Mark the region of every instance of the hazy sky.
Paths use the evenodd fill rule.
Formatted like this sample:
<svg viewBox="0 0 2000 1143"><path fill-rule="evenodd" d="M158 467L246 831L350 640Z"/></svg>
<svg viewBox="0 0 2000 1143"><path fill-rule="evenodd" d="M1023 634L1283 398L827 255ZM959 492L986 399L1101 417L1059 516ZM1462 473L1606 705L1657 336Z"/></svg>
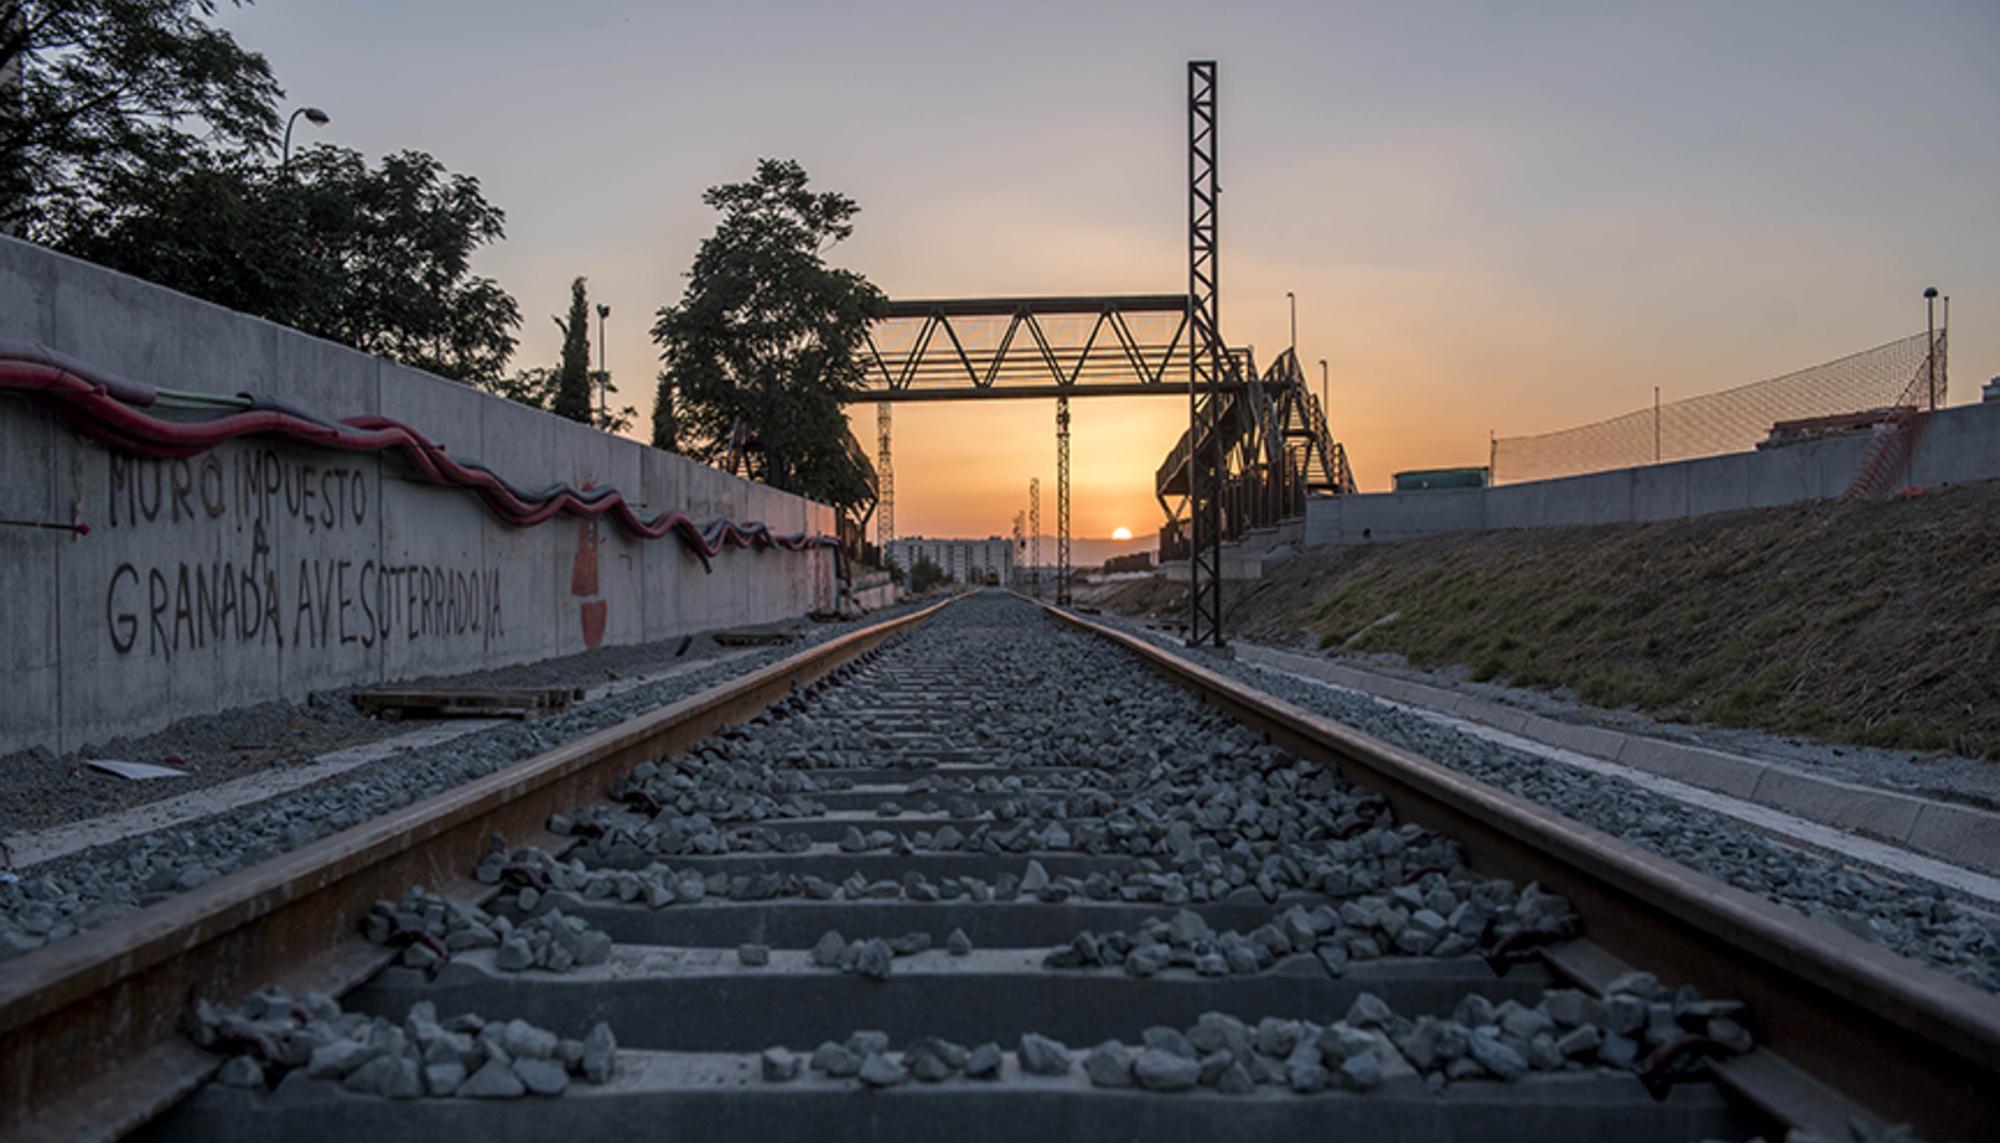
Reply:
<svg viewBox="0 0 2000 1143"><path fill-rule="evenodd" d="M417 147L478 178L508 216L508 239L478 263L518 297L527 316L516 365L554 363L570 277L588 275L594 300L610 303L610 366L644 415L655 377L652 313L679 297L694 252L716 217L698 199L705 186L748 177L760 156L791 157L863 206L855 237L833 253L895 297L1185 290L1185 60L1221 61L1223 330L1267 359L1287 341L1286 289L1299 293L1301 358L1331 360L1334 424L1368 490L1403 468L1485 463L1488 437L1561 428L1667 399L1740 384L1856 351L1922 328L1921 288L1934 283L1953 296L1953 401L1969 400L2000 363L2000 2L1519 3L725 4L266 0L223 18L246 46L266 53L294 102L324 106L333 125L299 132L376 154ZM993 402L897 408L897 531L938 535L1004 533L1032 475L1042 477L1045 530L1053 529L1053 403ZM1151 475L1186 419L1185 397L1073 401L1075 533L1159 527ZM873 406L862 407L856 428L873 446Z"/></svg>

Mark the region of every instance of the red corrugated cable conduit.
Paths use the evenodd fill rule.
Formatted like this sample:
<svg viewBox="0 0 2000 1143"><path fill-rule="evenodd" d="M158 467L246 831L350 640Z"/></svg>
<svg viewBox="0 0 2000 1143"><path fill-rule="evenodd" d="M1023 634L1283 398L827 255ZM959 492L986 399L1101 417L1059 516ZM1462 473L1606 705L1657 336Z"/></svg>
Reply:
<svg viewBox="0 0 2000 1143"><path fill-rule="evenodd" d="M365 415L334 422L270 399L244 393L249 409L193 421L167 420L142 411L157 401L157 391L145 384L114 376L42 347L0 340L0 390L31 395L86 436L135 455L157 458L186 458L242 437L264 436L306 446L361 453L395 450L431 483L474 491L494 514L513 527L532 527L560 514L609 517L626 534L651 540L673 535L708 567L711 559L726 549L779 548L792 551L837 547L833 537L803 533L777 536L764 524L717 519L704 527L676 509L643 519L617 490L608 486L581 491L560 483L532 493L516 488L478 462L457 460L411 427L389 418Z"/></svg>

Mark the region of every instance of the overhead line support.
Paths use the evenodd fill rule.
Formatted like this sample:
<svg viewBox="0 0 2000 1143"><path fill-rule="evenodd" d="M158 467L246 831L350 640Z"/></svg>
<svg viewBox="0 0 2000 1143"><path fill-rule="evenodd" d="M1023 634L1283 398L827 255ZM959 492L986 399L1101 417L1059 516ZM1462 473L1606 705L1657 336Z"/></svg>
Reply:
<svg viewBox="0 0 2000 1143"><path fill-rule="evenodd" d="M1225 646L1222 628L1221 539L1221 500L1224 457L1218 422L1224 366L1224 345L1219 328L1219 201L1216 61L1199 59L1188 63L1189 159L1189 281L1188 302L1190 427L1189 486L1191 541L1189 556L1190 618L1188 646Z"/></svg>
<svg viewBox="0 0 2000 1143"><path fill-rule="evenodd" d="M1071 556L1070 416L1068 397L1064 396L1058 399L1057 414L1057 571L1056 600L1058 604L1070 604Z"/></svg>
<svg viewBox="0 0 2000 1143"><path fill-rule="evenodd" d="M878 451L876 464L878 488L877 544L886 560L888 546L895 537L894 516L894 484L891 443L892 431L892 405L887 402L877 402Z"/></svg>

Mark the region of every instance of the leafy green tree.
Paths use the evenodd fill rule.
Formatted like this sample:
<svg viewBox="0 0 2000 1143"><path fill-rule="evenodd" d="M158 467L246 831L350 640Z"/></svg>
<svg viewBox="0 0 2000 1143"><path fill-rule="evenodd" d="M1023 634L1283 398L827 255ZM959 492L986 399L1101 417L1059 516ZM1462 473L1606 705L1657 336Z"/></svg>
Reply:
<svg viewBox="0 0 2000 1143"><path fill-rule="evenodd" d="M593 372L590 368L589 313L585 278L579 276L571 284L572 299L567 320L559 318L554 319L564 336L556 380L556 391L550 409L555 414L578 422L589 423L593 420Z"/></svg>
<svg viewBox="0 0 2000 1143"><path fill-rule="evenodd" d="M560 374L556 368L536 367L518 372L481 386L497 395L539 409L552 412L559 392ZM589 423L606 432L623 433L636 421L636 410L629 405L619 408L608 408L600 415L594 408ZM595 386L607 375L593 370L591 384ZM617 393L616 384L609 384L607 392Z"/></svg>
<svg viewBox="0 0 2000 1143"><path fill-rule="evenodd" d="M946 571L926 555L918 558L913 564L908 574L910 589L913 593L922 594L939 584L949 582L951 578Z"/></svg>
<svg viewBox="0 0 2000 1143"><path fill-rule="evenodd" d="M274 143L279 126L277 102L282 93L262 55L242 49L226 31L212 25L216 0L0 0L0 230L15 230L39 241L53 219L103 200L108 182L148 167L172 164L210 148L264 150Z"/></svg>
<svg viewBox="0 0 2000 1143"><path fill-rule="evenodd" d="M295 154L285 168L266 165L247 153L190 152L108 175L103 196L68 209L50 242L63 251L196 296L448 377L494 387L502 380L520 321L518 304L495 281L472 273L470 260L477 249L504 236L504 212L484 199L476 178L449 173L432 155L411 151L388 155L376 168L351 149L320 145Z"/></svg>
<svg viewBox="0 0 2000 1143"><path fill-rule="evenodd" d="M632 426L637 417L636 409L629 405L612 409L607 402L605 409L601 412L593 412L592 423L598 428L609 433L622 434ZM607 396L619 392L608 371L592 371L590 383L594 390L600 384Z"/></svg>
<svg viewBox="0 0 2000 1143"><path fill-rule="evenodd" d="M595 399L600 387L607 394L618 392L607 371L588 369L588 304L585 278L579 277L572 282L572 302L567 319L557 316L552 319L565 336L558 368L533 367L483 386L506 398L614 433L623 433L636 418L636 410L629 406L598 412Z"/></svg>
<svg viewBox="0 0 2000 1143"><path fill-rule="evenodd" d="M680 433L676 408L676 397L672 376L663 369L658 378L655 403L652 415L652 428L651 443L652 447L671 452L680 452Z"/></svg>
<svg viewBox="0 0 2000 1143"><path fill-rule="evenodd" d="M762 479L774 486L844 506L866 499L868 478L846 447L847 427L841 407L857 395L863 382L862 348L868 325L880 311L884 296L857 273L826 265L824 252L850 235L857 205L843 194L811 191L805 170L795 161L765 159L751 181L709 188L703 198L724 217L698 251L681 303L661 309L653 331L664 365L660 394L681 450L711 463L725 459L737 426L742 426L760 459ZM656 415L655 441L663 439Z"/></svg>
<svg viewBox="0 0 2000 1143"><path fill-rule="evenodd" d="M498 379L482 387L499 396L544 411L551 410L559 389L557 370L545 367L534 367Z"/></svg>

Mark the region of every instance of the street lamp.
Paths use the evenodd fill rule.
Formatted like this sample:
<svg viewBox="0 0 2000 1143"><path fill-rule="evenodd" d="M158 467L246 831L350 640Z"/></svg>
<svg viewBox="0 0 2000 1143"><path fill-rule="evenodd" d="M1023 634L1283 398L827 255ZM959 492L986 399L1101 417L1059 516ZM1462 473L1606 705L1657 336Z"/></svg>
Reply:
<svg viewBox="0 0 2000 1143"><path fill-rule="evenodd" d="M1323 416L1328 414L1329 368L1327 359L1319 359L1318 363L1322 370L1322 400L1321 407Z"/></svg>
<svg viewBox="0 0 2000 1143"><path fill-rule="evenodd" d="M1294 292L1288 290L1286 294L1290 307L1290 346L1292 354L1296 359L1297 337L1297 316L1296 297Z"/></svg>
<svg viewBox="0 0 2000 1143"><path fill-rule="evenodd" d="M600 400L599 415L600 429L607 421L608 369L606 362L607 346L605 334L605 322L610 312L610 307L606 304L600 303L595 307L599 320L599 384Z"/></svg>
<svg viewBox="0 0 2000 1143"><path fill-rule="evenodd" d="M295 110L288 119L284 139L281 166L288 166L293 128L297 119L302 116L316 126L324 127L331 121L327 113L316 107L302 107Z"/></svg>
<svg viewBox="0 0 2000 1143"><path fill-rule="evenodd" d="M1934 308L1939 292L1935 287L1927 287L1922 294L1926 301L1928 334L1927 349L1927 382L1930 409L1934 411L1937 405L1937 350L1936 327Z"/></svg>

